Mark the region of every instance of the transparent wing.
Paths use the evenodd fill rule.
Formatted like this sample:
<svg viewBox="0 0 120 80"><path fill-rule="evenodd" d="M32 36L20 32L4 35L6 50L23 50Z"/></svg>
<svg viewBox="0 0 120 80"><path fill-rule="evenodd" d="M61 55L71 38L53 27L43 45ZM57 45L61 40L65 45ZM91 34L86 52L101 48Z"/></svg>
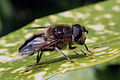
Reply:
<svg viewBox="0 0 120 80"><path fill-rule="evenodd" d="M22 56L23 55L16 54L12 60L10 61L13 63L21 61L33 55L34 53L30 55L26 55Z"/></svg>
<svg viewBox="0 0 120 80"><path fill-rule="evenodd" d="M26 43L22 45L19 49L19 54L17 54L15 58L14 58L12 62L17 62L25 59L29 57L30 56L34 55L34 53L38 52L51 46L57 43L58 42L60 41L58 40L50 40L48 41L44 39L46 38L42 37L37 37L39 36L33 38L32 36L33 39L28 40L25 42Z"/></svg>

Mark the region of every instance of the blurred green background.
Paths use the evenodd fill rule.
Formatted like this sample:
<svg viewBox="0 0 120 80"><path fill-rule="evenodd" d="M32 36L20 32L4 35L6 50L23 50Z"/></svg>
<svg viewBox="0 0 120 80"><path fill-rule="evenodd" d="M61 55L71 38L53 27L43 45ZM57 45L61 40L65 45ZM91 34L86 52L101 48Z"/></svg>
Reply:
<svg viewBox="0 0 120 80"><path fill-rule="evenodd" d="M34 19L46 16L52 14L61 12L75 8L85 6L91 4L98 3L96 2L105 1L103 0L23 0L25 1L17 0L0 0L0 37L4 36L9 33L20 28L29 23L33 21ZM55 79L53 78L55 77L59 77L59 79L64 80L69 80L75 77L76 77L77 80L111 80L119 80L120 72L120 61L119 63L120 58L118 56L118 58L103 64L101 64L97 66L92 67L84 69L77 70L65 73L66 74L61 74L57 75L50 79L51 80ZM74 72L74 76L73 74ZM65 77L66 76L68 77Z"/></svg>

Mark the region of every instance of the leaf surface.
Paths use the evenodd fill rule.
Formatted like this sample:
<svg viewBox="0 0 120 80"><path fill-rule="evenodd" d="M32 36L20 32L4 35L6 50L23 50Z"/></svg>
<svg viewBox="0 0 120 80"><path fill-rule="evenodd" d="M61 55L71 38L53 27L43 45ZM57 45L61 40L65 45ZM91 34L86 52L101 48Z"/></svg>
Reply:
<svg viewBox="0 0 120 80"><path fill-rule="evenodd" d="M120 4L119 0L109 0L103 2L88 6L67 11L60 13L48 16L43 18L37 19L23 28L9 34L5 36L0 39L0 79L5 80L19 80L24 79L35 80L33 79L39 80L46 79L50 77L60 73L60 72L64 73L68 71L85 68L106 62L120 56L120 47L119 49L120 41L120 29L119 31L120 25L119 21L120 17ZM39 65L35 66L32 70L28 72L23 72L28 69L29 69L31 65L35 63L36 59L36 55L30 57L22 61L15 63L11 63L10 61L14 58L15 58L18 53L18 49L25 40L29 38L35 33L39 33L42 31L40 30L25 30L25 28L31 27L46 26L50 24L77 24L75 23L85 26L89 32L87 36L86 44L87 44L89 48L92 48L97 46L106 45L106 46L99 48L93 49L92 51L96 53L93 55L89 53L85 50L84 46L77 45L75 45L79 47L92 57L94 57L94 59L89 59L91 58L87 57L76 49L74 50L79 53L81 53L79 55L75 55L72 51L68 49L62 50L66 55L72 59L75 63L71 63L65 58L57 52L46 52L44 53L40 62Z"/></svg>

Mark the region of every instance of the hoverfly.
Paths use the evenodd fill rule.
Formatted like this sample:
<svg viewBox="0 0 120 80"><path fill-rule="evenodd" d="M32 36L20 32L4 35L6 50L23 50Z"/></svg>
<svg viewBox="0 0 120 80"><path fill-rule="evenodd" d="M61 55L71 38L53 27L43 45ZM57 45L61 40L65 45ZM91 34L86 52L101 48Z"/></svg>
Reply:
<svg viewBox="0 0 120 80"><path fill-rule="evenodd" d="M56 25L52 25L48 26L45 32L38 34L37 34L33 36L29 39L25 41L25 42L19 49L19 54L22 55L34 55L32 54L37 53L37 60L35 64L33 64L31 68L26 71L28 71L32 69L35 65L39 63L42 55L44 51L49 51L49 50L53 51L55 50L59 53L66 57L72 64L74 62L62 52L61 49L66 48L68 44L69 45L69 49L74 49L76 48L84 54L90 58L93 59L93 58L86 54L86 53L76 46L73 47L72 44L75 43L79 44L80 45L84 45L87 51L91 53L92 53L88 48L86 44L85 45L86 36L86 32L88 35L88 30L84 29L86 28L78 24L76 24L69 26L71 25L62 24L58 24ZM34 27L36 28L30 28L32 29L43 28L41 27L36 27L38 28ZM40 54L38 53L41 52Z"/></svg>

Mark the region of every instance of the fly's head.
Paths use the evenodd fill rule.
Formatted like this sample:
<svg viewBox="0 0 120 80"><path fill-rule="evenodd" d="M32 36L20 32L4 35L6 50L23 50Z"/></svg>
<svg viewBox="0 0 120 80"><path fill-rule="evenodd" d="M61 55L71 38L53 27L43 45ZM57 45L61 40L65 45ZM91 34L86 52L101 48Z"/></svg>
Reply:
<svg viewBox="0 0 120 80"><path fill-rule="evenodd" d="M77 44L83 45L85 42L86 37L85 33L89 34L88 33L88 30L85 29L85 27L83 27L78 24L74 24L72 27L72 39L73 41L79 43Z"/></svg>

